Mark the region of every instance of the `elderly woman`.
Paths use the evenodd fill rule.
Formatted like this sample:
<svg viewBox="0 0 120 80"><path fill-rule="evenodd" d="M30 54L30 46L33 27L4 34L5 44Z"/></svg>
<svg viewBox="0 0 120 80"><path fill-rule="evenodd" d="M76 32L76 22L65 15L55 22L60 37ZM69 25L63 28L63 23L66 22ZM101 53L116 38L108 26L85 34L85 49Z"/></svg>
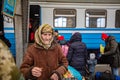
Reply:
<svg viewBox="0 0 120 80"><path fill-rule="evenodd" d="M68 62L66 58L63 54L61 47L58 43L55 42L53 38L55 37L53 35L54 31L53 33L53 28L48 24L44 24L42 25L36 30L35 35L35 43L29 47L28 48L25 54L23 62L20 68L20 69L24 76L26 80L30 79L35 80L61 80L62 75L67 71Z"/></svg>

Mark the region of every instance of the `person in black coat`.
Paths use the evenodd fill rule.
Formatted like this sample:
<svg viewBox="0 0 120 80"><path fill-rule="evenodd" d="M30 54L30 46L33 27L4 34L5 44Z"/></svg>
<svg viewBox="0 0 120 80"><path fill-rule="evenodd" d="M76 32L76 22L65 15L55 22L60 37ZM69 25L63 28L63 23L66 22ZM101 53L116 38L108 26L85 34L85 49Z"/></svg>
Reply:
<svg viewBox="0 0 120 80"><path fill-rule="evenodd" d="M86 68L85 70L87 63L87 58L88 56L86 44L82 42L82 37L81 39L82 35L78 32L75 33L71 36L69 50L68 48L68 53L67 58L69 62L69 65L73 67L79 71L79 72L82 76L86 76Z"/></svg>
<svg viewBox="0 0 120 80"><path fill-rule="evenodd" d="M110 59L110 65L112 72L112 74L118 76L119 74L120 60L120 53L118 48L118 44L117 41L116 41L114 36L108 36L107 34L103 33L102 34L102 40L104 40L106 45L105 46L104 53L102 53L102 56L107 57L105 58L109 57Z"/></svg>

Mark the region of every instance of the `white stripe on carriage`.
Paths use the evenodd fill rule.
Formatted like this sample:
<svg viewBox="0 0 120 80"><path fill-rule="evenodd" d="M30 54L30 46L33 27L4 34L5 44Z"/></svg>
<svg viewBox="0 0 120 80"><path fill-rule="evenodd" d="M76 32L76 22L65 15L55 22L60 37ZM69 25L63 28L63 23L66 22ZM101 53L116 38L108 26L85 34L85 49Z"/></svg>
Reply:
<svg viewBox="0 0 120 80"><path fill-rule="evenodd" d="M4 30L5 33L14 33L14 30Z"/></svg>

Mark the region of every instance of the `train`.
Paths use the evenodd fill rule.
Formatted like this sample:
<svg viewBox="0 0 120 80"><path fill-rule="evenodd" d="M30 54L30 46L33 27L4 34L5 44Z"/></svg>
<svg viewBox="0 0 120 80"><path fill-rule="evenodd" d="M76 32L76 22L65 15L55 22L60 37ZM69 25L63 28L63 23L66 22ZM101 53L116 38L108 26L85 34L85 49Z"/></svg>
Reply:
<svg viewBox="0 0 120 80"><path fill-rule="evenodd" d="M120 32L120 4L106 4L96 3L98 4L92 3L69 3L51 2L30 2L30 19L36 20L34 18L36 17L37 20L37 16L39 15L39 21L40 25L46 23L50 24L51 25L60 32L58 33L66 38L64 39L69 41L72 34L76 32L80 32L82 35L82 42L86 43L88 51L88 52L92 52L99 53L100 45L101 43L104 47L105 45L105 44L103 40L101 39L101 35L102 33L106 33L109 35L115 36L116 39L119 43L120 41L120 36L119 38ZM34 29L37 26L33 26ZM37 10L37 14L36 11L34 10ZM36 6L36 9L35 8Z"/></svg>
<svg viewBox="0 0 120 80"><path fill-rule="evenodd" d="M119 43L120 41L120 4L104 3L106 4L98 3L70 3L64 2L66 3L56 2L29 2L29 8L28 12L29 16L29 26L27 26L28 30L27 28L28 34L29 36L27 37L29 41L27 42L30 43L30 44L34 42L33 34L38 27L38 26L43 24L46 23L47 23L54 27L53 28L58 30L60 35L62 35L66 38L64 39L69 41L72 34L76 32L80 32L82 35L82 43L83 41L86 45L89 53L92 52L99 53L100 45L101 44L105 45L104 41L101 39L101 35L102 33L106 33L109 35L115 36L116 39ZM13 24L12 22L8 24L6 23L4 23L5 36L10 40L13 46L12 45L11 50L14 56L16 54L15 51L16 47L14 46L16 45L15 40L15 34L16 34L14 30ZM9 28L8 26L9 24Z"/></svg>

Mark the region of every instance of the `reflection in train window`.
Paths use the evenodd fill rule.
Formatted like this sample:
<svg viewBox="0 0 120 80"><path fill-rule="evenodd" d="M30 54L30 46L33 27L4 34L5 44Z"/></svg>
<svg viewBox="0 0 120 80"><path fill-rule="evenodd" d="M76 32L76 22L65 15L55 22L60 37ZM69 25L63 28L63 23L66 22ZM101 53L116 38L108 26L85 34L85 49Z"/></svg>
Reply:
<svg viewBox="0 0 120 80"><path fill-rule="evenodd" d="M86 12L86 27L95 28L99 28L107 26L106 25L106 10L101 10L103 9L98 10L94 9L87 9Z"/></svg>
<svg viewBox="0 0 120 80"><path fill-rule="evenodd" d="M75 27L76 25L76 10L74 9L54 9L54 27Z"/></svg>
<svg viewBox="0 0 120 80"><path fill-rule="evenodd" d="M116 18L115 25L116 28L120 28L120 10L118 10L117 9L116 14L115 18L116 16L115 20Z"/></svg>

